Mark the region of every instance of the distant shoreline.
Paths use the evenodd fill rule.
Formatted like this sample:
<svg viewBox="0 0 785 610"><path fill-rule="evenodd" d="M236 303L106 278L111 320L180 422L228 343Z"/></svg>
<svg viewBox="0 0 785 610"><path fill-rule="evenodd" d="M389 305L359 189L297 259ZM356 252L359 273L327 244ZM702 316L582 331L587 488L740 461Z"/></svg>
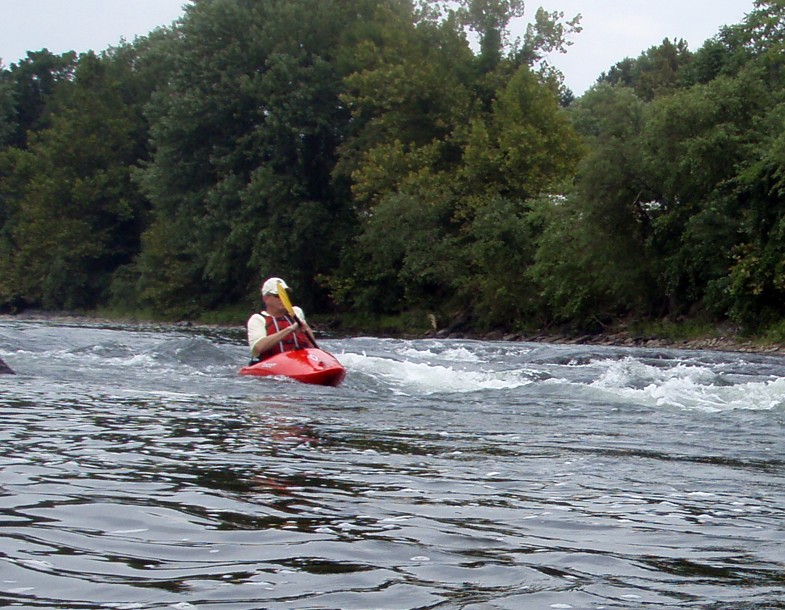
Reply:
<svg viewBox="0 0 785 610"><path fill-rule="evenodd" d="M654 336L640 336L625 330L612 331L595 334L571 335L560 333L543 333L527 334L497 331L483 333L436 331L430 331L420 334L379 334L379 336L392 337L398 336L409 339L459 339L516 342L546 343L568 345L590 345L614 347L720 351L765 354L785 354L785 344L767 343L730 334L690 339L672 339ZM48 312L35 310L12 314L0 314L0 320L42 320L71 323L81 320L88 322L148 325L160 324L196 328L243 328L243 324L211 324L187 321L141 320L134 318L111 318L74 312ZM350 331L329 331L321 334L317 325L316 334L328 337L377 336L374 332L357 329Z"/></svg>
<svg viewBox="0 0 785 610"><path fill-rule="evenodd" d="M625 331L573 336L561 334L513 335L498 337L496 333L489 333L480 338L518 341L539 342L557 344L590 345L656 349L657 348L692 350L727 351L732 352L770 354L785 354L785 345L777 344L765 344L752 340L731 335L715 337L706 337L691 339L671 339L651 336L641 337Z"/></svg>

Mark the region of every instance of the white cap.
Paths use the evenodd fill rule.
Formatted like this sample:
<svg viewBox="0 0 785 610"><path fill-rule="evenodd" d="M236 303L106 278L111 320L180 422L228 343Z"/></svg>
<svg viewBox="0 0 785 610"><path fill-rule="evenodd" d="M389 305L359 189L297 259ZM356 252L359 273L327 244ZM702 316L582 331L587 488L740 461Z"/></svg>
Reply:
<svg viewBox="0 0 785 610"><path fill-rule="evenodd" d="M285 281L277 277L273 277L266 280L263 284L261 289L262 295L278 295L278 284L280 283L284 289L288 290L289 288Z"/></svg>

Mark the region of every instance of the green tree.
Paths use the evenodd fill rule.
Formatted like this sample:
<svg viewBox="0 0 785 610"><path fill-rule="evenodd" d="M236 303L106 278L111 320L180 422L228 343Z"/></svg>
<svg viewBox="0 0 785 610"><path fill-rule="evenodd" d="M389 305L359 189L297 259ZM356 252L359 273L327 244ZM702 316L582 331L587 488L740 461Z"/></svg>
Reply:
<svg viewBox="0 0 785 610"><path fill-rule="evenodd" d="M513 60L503 61L493 73L485 74L481 58L474 58L449 29L442 32L441 45L415 43L435 33L422 27L409 30L406 52L395 55L406 67L398 73L382 56L378 64L351 77L350 107L365 121L357 137L364 150L353 173L355 199L367 215L348 266L332 280L341 289L337 297L353 297L354 304L391 313L440 305L443 315L467 318L482 326L513 324L530 296L519 279L532 256L526 201L568 175L581 151L550 83L542 83L526 66L512 69ZM505 247L507 260L521 265L510 273L503 274ZM490 84L498 84L488 108L484 93ZM417 130L407 128L416 120Z"/></svg>
<svg viewBox="0 0 785 610"><path fill-rule="evenodd" d="M514 18L523 16L525 7L523 0L459 0L457 14L461 23L476 33L479 37L481 71L486 72L495 68L502 59L504 44L509 42L506 38L509 22Z"/></svg>
<svg viewBox="0 0 785 610"><path fill-rule="evenodd" d="M626 58L612 67L607 73L603 73L598 79L599 82L622 85L633 88L642 99L649 101L658 96L673 92L682 86L682 72L690 63L692 59L692 54L689 50L686 41L664 39L660 45L651 47L636 59Z"/></svg>
<svg viewBox="0 0 785 610"><path fill-rule="evenodd" d="M14 96L13 84L6 71L0 62L0 148L3 148L10 144L12 136L16 133L17 129L16 114L16 106Z"/></svg>
<svg viewBox="0 0 785 610"><path fill-rule="evenodd" d="M646 105L631 89L601 84L591 90L573 105L571 112L576 129L584 137L588 152L579 164L574 184L559 197L548 196L537 199L532 219L539 228L536 255L530 273L552 321L559 323L570 322L585 329L619 315L635 311L644 315L649 311L654 295L651 262L647 257L646 244L651 232L651 214L656 204L656 194L646 172L642 144Z"/></svg>
<svg viewBox="0 0 785 610"><path fill-rule="evenodd" d="M684 313L698 306L720 315L728 304L723 292L730 264L730 254L737 243L742 218L747 212L737 190L739 170L754 156L761 141L757 123L769 104L769 93L759 71L749 70L735 78L720 77L705 85L698 85L653 103L648 117L645 140L651 178L659 191L657 214L651 240L651 256L656 260L662 289L675 313Z"/></svg>
<svg viewBox="0 0 785 610"><path fill-rule="evenodd" d="M307 306L323 307L325 296L313 279L336 264L351 223L345 184L332 178L339 145L350 116L340 101L345 55L340 52L343 39L351 36L357 22L366 19L377 3L303 0L246 2L237 0L202 0L189 9L168 52L177 60L172 76L150 105L154 159L141 175L141 184L154 206L154 220L144 238L145 245L138 267L144 299L157 308L180 313L253 298L260 275L284 275L299 291L299 300ZM170 261L179 261L175 278Z"/></svg>
<svg viewBox="0 0 785 610"><path fill-rule="evenodd" d="M341 148L340 170L352 181L355 208L362 223L360 236L348 246L340 268L329 274L328 282L337 300L368 312L396 313L410 307L424 307L448 296L456 252L444 246L451 230L454 198L453 172L462 155L459 128L470 120L473 105L472 86L475 80L474 57L455 22L417 21L412 13L382 20L387 26L373 38L361 40L356 52L361 68L346 77L347 90L341 99L352 111L352 131Z"/></svg>
<svg viewBox="0 0 785 610"><path fill-rule="evenodd" d="M28 133L47 127L48 104L60 84L70 82L73 78L76 63L76 53L72 52L56 55L44 49L40 51L26 53L27 57L9 68L0 72L0 88L6 91L5 111L0 116L0 134L5 134L0 144L24 148L27 142Z"/></svg>
<svg viewBox="0 0 785 610"><path fill-rule="evenodd" d="M149 94L133 85L139 59L137 50L125 46L100 58L90 53L81 56L71 79L60 85L47 101L48 127L29 133L27 150L8 148L2 155L3 172L7 174L0 187L0 197L8 211L3 225L0 270L3 277L3 300L48 308L90 308L107 301L113 272L131 261L138 252L145 202L131 182L131 166L145 156L147 136L141 108Z"/></svg>

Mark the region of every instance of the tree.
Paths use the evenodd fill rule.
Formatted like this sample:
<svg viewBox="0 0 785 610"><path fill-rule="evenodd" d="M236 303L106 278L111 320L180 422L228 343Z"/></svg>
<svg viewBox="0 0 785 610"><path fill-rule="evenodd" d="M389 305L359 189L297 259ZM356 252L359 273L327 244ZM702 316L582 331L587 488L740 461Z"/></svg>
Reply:
<svg viewBox="0 0 785 610"><path fill-rule="evenodd" d="M527 287L519 279L532 258L533 244L527 220L528 201L570 174L581 150L551 86L541 83L526 65L519 69L496 90L490 112L482 112L486 104L472 97L473 84L495 82L478 72L472 81L464 80L473 74L456 61L454 52L448 58L426 46L407 45L409 55L418 47L425 55L412 58L404 83L388 78L379 87L376 72L389 69L386 65L350 79L355 88L352 107L376 112L360 137L367 143L370 130L377 145L367 150L354 174L356 199L368 214L355 245L356 258L352 258L352 271L344 271L332 280L360 305L394 313L441 304L445 315L462 315L485 327L510 323L521 315L525 304L532 299ZM446 98L452 104L430 103L428 115L417 114L422 97ZM388 103L391 92L410 86L411 81L418 85L398 104ZM500 273L506 267L505 258L519 263L521 269L512 274ZM400 129L417 116L419 130ZM502 74L509 72L509 65L499 65Z"/></svg>
<svg viewBox="0 0 785 610"><path fill-rule="evenodd" d="M352 183L355 208L360 224L360 235L348 244L342 266L326 277L337 301L371 312L397 313L407 308L424 307L450 295L457 262L455 248L449 248L455 204L455 169L461 158L461 127L467 125L476 104L472 95L476 77L474 58L455 22L415 21L414 16L401 14L395 19L388 15L378 36L361 41L354 55L362 59L358 70L346 77L347 90L341 99L352 112L352 129L342 147L338 168Z"/></svg>
<svg viewBox="0 0 785 610"><path fill-rule="evenodd" d="M81 56L70 80L63 83L46 100L48 127L28 134L27 150L10 148L2 154L10 178L3 181L0 196L10 209L3 226L0 268L5 279L3 300L48 308L90 308L108 301L112 274L120 267L130 263L137 252L146 203L130 181L132 166L145 156L147 135L141 111L150 90L134 85L139 58L135 49L126 46L100 57L90 53Z"/></svg>
<svg viewBox="0 0 785 610"><path fill-rule="evenodd" d="M542 61L546 55L554 52L565 53L573 43L570 39L571 35L579 34L583 29L580 23L583 17L578 14L564 22L564 13L560 11L549 12L539 7L533 22L527 25L527 29L522 44L512 52L519 63L524 63L532 67Z"/></svg>
<svg viewBox="0 0 785 610"><path fill-rule="evenodd" d="M613 66L610 70L599 77L598 82L603 82L622 85L633 88L642 99L649 101L658 96L673 92L681 86L681 73L691 62L692 56L685 41L681 39L672 41L665 39L660 45L651 47L635 60L627 58Z"/></svg>
<svg viewBox="0 0 785 610"><path fill-rule="evenodd" d="M509 23L512 19L523 15L525 6L523 0L460 0L457 12L459 21L479 36L481 70L486 73L496 67L502 58L503 45L510 42L506 40L506 34Z"/></svg>
<svg viewBox="0 0 785 610"><path fill-rule="evenodd" d="M732 252L737 243L741 219L746 212L736 189L739 171L759 146L758 118L765 112L769 96L759 71L749 70L735 78L721 77L705 85L698 85L652 103L647 121L645 141L651 179L657 186L660 196L651 242L651 256L657 262L662 289L668 296L671 309L682 314L698 304L706 303L715 315L728 305L719 288L725 285Z"/></svg>
<svg viewBox="0 0 785 610"><path fill-rule="evenodd" d="M6 132L4 139L0 143L21 148L26 147L28 134L47 127L47 106L53 95L61 83L69 83L73 78L76 62L76 53L68 52L58 56L45 49L36 52L28 52L26 58L0 73L0 84L10 95L13 102L13 110L6 107L3 127L0 132Z"/></svg>
<svg viewBox="0 0 785 610"><path fill-rule="evenodd" d="M584 329L596 327L596 323L633 311L645 315L650 309L654 296L651 263L647 256L646 244L650 235L652 206L656 206L657 194L646 173L641 139L645 123L645 104L631 89L601 84L588 92L572 106L571 113L576 129L584 137L588 152L578 166L574 185L565 189L560 197L540 197L535 203L532 220L539 228L535 259L529 274L539 290L545 306L555 323L570 322Z"/></svg>
<svg viewBox="0 0 785 610"><path fill-rule="evenodd" d="M16 120L16 106L14 96L13 84L7 73L0 62L0 148L4 148L9 145L18 128Z"/></svg>
<svg viewBox="0 0 785 610"><path fill-rule="evenodd" d="M363 22L379 3L302 0L277 1L202 0L189 9L168 52L177 60L170 81L155 97L149 109L155 157L140 175L141 185L154 206L154 219L145 236L145 245L138 267L144 299L157 308L184 313L251 298L261 275L284 275L298 289L304 306L324 307L325 296L313 278L335 266L351 222L344 182L332 179L337 152L350 116L339 98L346 55L341 52L342 41L351 36L357 22ZM174 284L162 262L175 260L182 269ZM175 285L177 290L160 288Z"/></svg>

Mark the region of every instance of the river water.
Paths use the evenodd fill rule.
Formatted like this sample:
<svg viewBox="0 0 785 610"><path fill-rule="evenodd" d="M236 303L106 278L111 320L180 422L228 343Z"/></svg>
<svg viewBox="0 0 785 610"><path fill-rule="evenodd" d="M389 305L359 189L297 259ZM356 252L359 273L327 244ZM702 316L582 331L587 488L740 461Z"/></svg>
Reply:
<svg viewBox="0 0 785 610"><path fill-rule="evenodd" d="M245 362L244 330L0 318L0 355L18 374L0 377L0 605L30 608L433 609L785 609L785 360L783 356L456 340L399 340L362 337L320 340L349 369L340 388L310 386L283 379L241 377L236 372Z"/></svg>

